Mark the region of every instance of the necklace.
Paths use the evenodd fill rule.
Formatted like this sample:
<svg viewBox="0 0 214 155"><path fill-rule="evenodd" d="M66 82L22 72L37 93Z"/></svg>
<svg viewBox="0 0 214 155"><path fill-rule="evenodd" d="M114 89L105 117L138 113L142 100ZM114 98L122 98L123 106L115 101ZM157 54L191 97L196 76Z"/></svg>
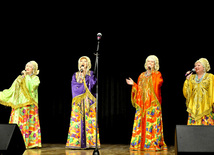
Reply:
<svg viewBox="0 0 214 155"><path fill-rule="evenodd" d="M195 79L196 83L200 83L205 75L205 72L202 77L199 79L198 80L198 76L197 73Z"/></svg>

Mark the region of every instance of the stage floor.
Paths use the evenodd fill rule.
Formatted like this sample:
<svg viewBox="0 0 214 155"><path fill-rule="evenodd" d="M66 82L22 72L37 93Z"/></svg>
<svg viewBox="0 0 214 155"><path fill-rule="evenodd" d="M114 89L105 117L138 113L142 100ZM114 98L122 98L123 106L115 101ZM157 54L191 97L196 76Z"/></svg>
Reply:
<svg viewBox="0 0 214 155"><path fill-rule="evenodd" d="M168 151L149 152L137 151L130 151L129 149L129 145L119 144L102 144L101 147L100 151L99 149L100 155L175 155L174 146L168 147ZM93 149L87 150L70 150L65 148L65 144L43 144L43 147L40 149L29 149L25 151L23 155L92 155L93 151Z"/></svg>

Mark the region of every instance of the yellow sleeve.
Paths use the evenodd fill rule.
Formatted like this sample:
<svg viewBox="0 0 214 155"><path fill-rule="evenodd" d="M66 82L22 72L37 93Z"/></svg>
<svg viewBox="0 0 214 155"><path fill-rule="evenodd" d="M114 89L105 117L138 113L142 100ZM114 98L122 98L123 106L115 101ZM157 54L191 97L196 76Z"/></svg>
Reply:
<svg viewBox="0 0 214 155"><path fill-rule="evenodd" d="M186 79L183 86L183 94L186 99L187 99L187 95L188 96L187 90L189 86L189 80Z"/></svg>
<svg viewBox="0 0 214 155"><path fill-rule="evenodd" d="M212 96L211 94L212 98L213 107L214 109L214 75L212 73Z"/></svg>
<svg viewBox="0 0 214 155"><path fill-rule="evenodd" d="M186 99L186 105L188 108L189 104L191 98L192 92L192 86L191 81L193 77L192 75L190 78L185 80L183 88L183 94Z"/></svg>

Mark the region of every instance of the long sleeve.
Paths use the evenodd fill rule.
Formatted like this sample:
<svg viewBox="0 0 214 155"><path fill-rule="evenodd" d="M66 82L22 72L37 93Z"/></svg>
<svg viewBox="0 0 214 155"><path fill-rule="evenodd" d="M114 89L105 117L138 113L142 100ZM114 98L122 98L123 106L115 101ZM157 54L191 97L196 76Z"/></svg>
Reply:
<svg viewBox="0 0 214 155"><path fill-rule="evenodd" d="M96 83L97 79L93 73L93 71L91 71L90 74L91 75L86 77L86 83L88 88L92 93L92 90Z"/></svg>
<svg viewBox="0 0 214 155"><path fill-rule="evenodd" d="M190 97L192 93L192 86L191 81L190 83L192 76L190 79L186 79L183 86L183 94L186 99L186 104L187 108L190 101Z"/></svg>
<svg viewBox="0 0 214 155"><path fill-rule="evenodd" d="M34 76L33 78L32 76L31 83L32 89L33 91L37 89L40 83L39 77L38 76Z"/></svg>
<svg viewBox="0 0 214 155"><path fill-rule="evenodd" d="M187 94L188 82L190 81L186 80L185 81L183 87L183 94L186 99L188 95Z"/></svg>
<svg viewBox="0 0 214 155"><path fill-rule="evenodd" d="M18 91L16 94L17 81L18 77L13 83L9 89L6 89L2 91L0 91L0 103L7 106L9 104L11 104L11 99L13 96L17 96L18 95Z"/></svg>
<svg viewBox="0 0 214 155"><path fill-rule="evenodd" d="M138 86L135 82L134 85L132 87L131 96L131 100L133 107L137 108L138 107L137 102L137 98Z"/></svg>
<svg viewBox="0 0 214 155"><path fill-rule="evenodd" d="M39 77L37 76L32 76L32 77L28 75L26 75L25 80L26 86L32 98L38 103L38 87L40 83Z"/></svg>
<svg viewBox="0 0 214 155"><path fill-rule="evenodd" d="M161 87L163 83L163 80L162 75L158 70L157 72L153 72L152 75L152 81L154 89L155 94L161 105L162 101L161 92Z"/></svg>
<svg viewBox="0 0 214 155"><path fill-rule="evenodd" d="M84 93L85 92L84 83L81 83L77 82L76 78L76 74L77 73L73 74L72 78L71 85L72 96L73 98Z"/></svg>
<svg viewBox="0 0 214 155"><path fill-rule="evenodd" d="M134 85L132 87L131 96L131 100L133 107L137 108L141 107L142 108L141 106L143 106L142 101L143 103L142 97L141 99L142 92L142 88L138 86L140 81L143 79L141 79L143 75L143 72L138 78L138 80L136 84L134 81Z"/></svg>
<svg viewBox="0 0 214 155"><path fill-rule="evenodd" d="M31 77L27 77L27 76L23 78L22 76L18 76L16 80L14 81L12 85L9 89L5 89L4 91L0 92L0 104L7 106L9 106L15 109L21 107L28 105L30 105L34 104L38 106L38 93L36 88L36 91L33 91L32 88L33 85L31 85L32 80L29 79L27 79ZM32 93L31 91L32 89ZM38 82L37 83L38 85Z"/></svg>
<svg viewBox="0 0 214 155"><path fill-rule="evenodd" d="M211 76L211 80L212 78L210 86L210 91L209 89L210 95L208 95L212 98L210 99L213 105L213 109L214 107L214 76L212 73Z"/></svg>

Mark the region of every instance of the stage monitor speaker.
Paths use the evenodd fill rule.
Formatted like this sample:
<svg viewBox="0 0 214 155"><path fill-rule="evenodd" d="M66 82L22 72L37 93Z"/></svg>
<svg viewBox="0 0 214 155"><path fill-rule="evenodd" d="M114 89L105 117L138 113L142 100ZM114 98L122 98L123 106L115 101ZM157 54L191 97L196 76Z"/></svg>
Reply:
<svg viewBox="0 0 214 155"><path fill-rule="evenodd" d="M23 137L19 128L17 125L18 124L0 124L0 155L22 155L24 152L26 148L25 149L25 144L23 138Z"/></svg>
<svg viewBox="0 0 214 155"><path fill-rule="evenodd" d="M176 155L181 155L192 154L196 155L199 154L203 155L208 154L214 154L214 126L192 126L182 125L178 125L176 126L175 143L175 149Z"/></svg>

